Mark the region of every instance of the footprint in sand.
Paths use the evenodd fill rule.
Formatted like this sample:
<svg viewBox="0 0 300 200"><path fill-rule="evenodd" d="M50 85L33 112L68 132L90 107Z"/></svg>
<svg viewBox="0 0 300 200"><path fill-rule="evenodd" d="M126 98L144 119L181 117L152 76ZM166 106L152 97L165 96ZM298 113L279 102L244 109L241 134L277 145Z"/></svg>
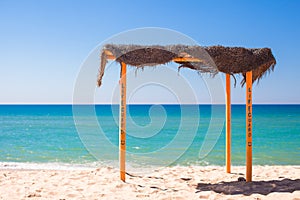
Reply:
<svg viewBox="0 0 300 200"><path fill-rule="evenodd" d="M91 182L86 185L95 185L97 183L95 182Z"/></svg>
<svg viewBox="0 0 300 200"><path fill-rule="evenodd" d="M40 194L32 193L26 196L29 198L37 197L41 197L41 195Z"/></svg>
<svg viewBox="0 0 300 200"><path fill-rule="evenodd" d="M67 197L73 198L77 196L76 194L68 194Z"/></svg>
<svg viewBox="0 0 300 200"><path fill-rule="evenodd" d="M149 195L143 194L139 194L135 196L138 198L142 198L151 197Z"/></svg>
<svg viewBox="0 0 300 200"><path fill-rule="evenodd" d="M47 193L52 196L56 196L58 194L56 192L50 191L52 192Z"/></svg>

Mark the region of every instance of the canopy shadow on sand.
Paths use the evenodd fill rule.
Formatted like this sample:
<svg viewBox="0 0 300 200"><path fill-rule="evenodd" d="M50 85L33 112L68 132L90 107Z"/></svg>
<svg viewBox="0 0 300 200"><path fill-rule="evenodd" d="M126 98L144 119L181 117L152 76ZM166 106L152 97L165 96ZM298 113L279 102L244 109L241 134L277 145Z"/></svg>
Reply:
<svg viewBox="0 0 300 200"><path fill-rule="evenodd" d="M288 179L284 179L282 180L261 181L245 182L234 181L232 182L222 182L214 184L206 183L198 183L196 188L198 191L196 192L207 191L213 191L217 193L222 193L228 195L239 195L237 194L249 195L256 194L267 195L274 192L287 192L291 193L295 191L300 190L300 179L294 179L296 180Z"/></svg>

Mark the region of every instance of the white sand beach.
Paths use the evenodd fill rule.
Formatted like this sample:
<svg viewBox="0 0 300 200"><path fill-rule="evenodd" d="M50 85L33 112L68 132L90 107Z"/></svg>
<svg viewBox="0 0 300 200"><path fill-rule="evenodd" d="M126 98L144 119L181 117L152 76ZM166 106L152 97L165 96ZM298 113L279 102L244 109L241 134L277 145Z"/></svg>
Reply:
<svg viewBox="0 0 300 200"><path fill-rule="evenodd" d="M159 199L163 200L172 199L246 199L269 199L300 200L300 166L253 166L253 182L249 183L237 181L239 177L244 177L245 167L232 167L232 174L225 173L224 167L214 166L199 166L183 167L177 166L157 170L151 174L140 175L128 174L127 179L125 183L119 180L119 173L118 169L109 167L103 167L96 169L59 170L39 169L41 170L3 169L0 170L0 199L10 200L13 199Z"/></svg>

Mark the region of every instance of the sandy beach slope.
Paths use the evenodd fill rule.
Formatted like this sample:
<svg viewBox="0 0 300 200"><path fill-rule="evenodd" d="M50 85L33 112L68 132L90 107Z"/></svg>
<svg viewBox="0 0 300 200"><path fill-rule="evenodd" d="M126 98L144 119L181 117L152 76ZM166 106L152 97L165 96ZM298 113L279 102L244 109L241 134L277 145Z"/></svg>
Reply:
<svg viewBox="0 0 300 200"><path fill-rule="evenodd" d="M181 167L178 166L161 169L149 174L142 175L128 174L126 183L119 181L119 174L118 169L107 167L86 170L82 169L78 170L38 170L0 169L0 199L10 200L15 199L90 199L175 199L257 199L269 199L300 200L300 166L253 166L253 183L238 182L238 177L244 177L245 167L233 167L231 175L224 172L224 167L213 166L199 167L201 166Z"/></svg>

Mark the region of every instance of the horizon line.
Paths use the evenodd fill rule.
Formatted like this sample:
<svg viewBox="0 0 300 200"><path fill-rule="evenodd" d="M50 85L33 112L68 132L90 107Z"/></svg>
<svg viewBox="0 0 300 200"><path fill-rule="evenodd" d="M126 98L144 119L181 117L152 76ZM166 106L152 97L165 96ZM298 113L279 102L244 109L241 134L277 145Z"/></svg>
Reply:
<svg viewBox="0 0 300 200"><path fill-rule="evenodd" d="M0 103L0 106L6 106L12 105L10 106L17 105L25 105L23 106L29 105L27 106L34 105L119 105L119 103L93 103L95 104L89 103L82 103L78 104L68 103ZM227 105L224 103L198 103L194 104L188 103L184 103L180 104L176 103L130 103L125 105ZM253 105L300 105L300 101L299 103L253 103ZM245 105L245 103L233 103L230 105Z"/></svg>

